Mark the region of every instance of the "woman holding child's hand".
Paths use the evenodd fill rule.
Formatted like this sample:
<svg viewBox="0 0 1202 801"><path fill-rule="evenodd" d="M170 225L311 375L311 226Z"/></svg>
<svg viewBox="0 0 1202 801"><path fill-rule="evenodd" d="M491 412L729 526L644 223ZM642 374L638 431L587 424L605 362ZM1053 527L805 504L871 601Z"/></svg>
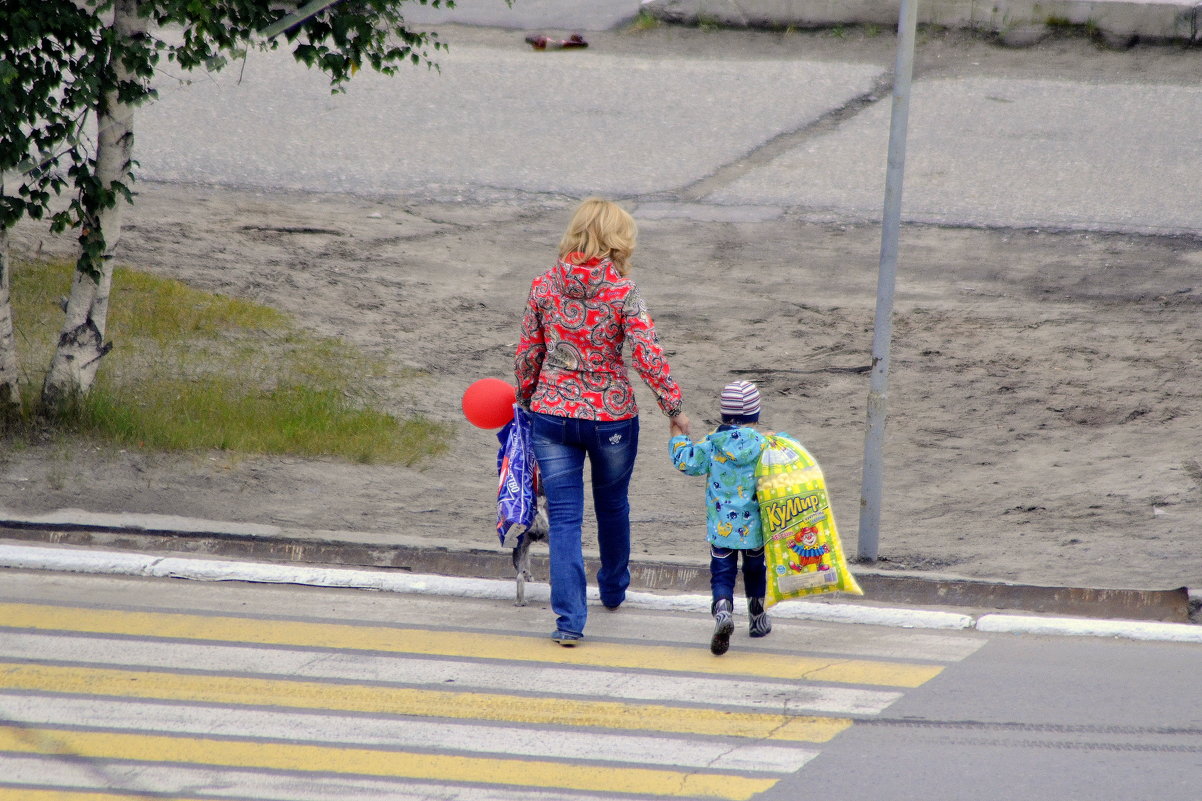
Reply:
<svg viewBox="0 0 1202 801"><path fill-rule="evenodd" d="M582 550L584 458L589 458L601 564L597 578L602 603L613 611L624 601L629 581L630 531L628 489L636 457L639 429L638 410L622 353L624 344L629 342L631 363L653 393L662 412L669 417L671 429L689 433L689 420L682 410L681 391L672 377L652 321L637 287L628 275L637 232L633 218L616 204L592 197L578 207L561 241L557 265L533 280L515 358L519 403L533 412L532 441L548 506L552 607L558 618L553 640L567 647L582 639L586 618L586 578Z"/></svg>

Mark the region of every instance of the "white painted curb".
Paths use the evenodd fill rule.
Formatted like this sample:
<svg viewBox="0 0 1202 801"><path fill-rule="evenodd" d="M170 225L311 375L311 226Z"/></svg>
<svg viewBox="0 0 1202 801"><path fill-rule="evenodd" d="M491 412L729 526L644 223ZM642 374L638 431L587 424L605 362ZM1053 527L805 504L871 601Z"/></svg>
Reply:
<svg viewBox="0 0 1202 801"><path fill-rule="evenodd" d="M514 581L475 579L341 568L324 568L283 564L153 556L148 554L0 544L0 568L189 579L209 581L238 581L291 584L510 601L514 596ZM924 610L887 608L814 601L801 601L772 607L774 618L864 624L917 629L973 629L994 633L1106 637L1202 644L1202 627L1187 624L1044 617L989 613L978 618L963 614ZM710 597L695 595L660 595L643 592L628 592L626 602L631 607L665 611L709 613ZM549 601L549 585L533 582L526 587L527 599L537 602ZM598 600L596 589L589 588L590 599Z"/></svg>
<svg viewBox="0 0 1202 801"><path fill-rule="evenodd" d="M1104 620L1069 618L1042 618L1034 616L1003 614L986 614L977 620L975 628L980 631L995 633L1047 634L1054 635L1102 637L1194 643L1202 643L1202 627L1188 624L1116 620Z"/></svg>

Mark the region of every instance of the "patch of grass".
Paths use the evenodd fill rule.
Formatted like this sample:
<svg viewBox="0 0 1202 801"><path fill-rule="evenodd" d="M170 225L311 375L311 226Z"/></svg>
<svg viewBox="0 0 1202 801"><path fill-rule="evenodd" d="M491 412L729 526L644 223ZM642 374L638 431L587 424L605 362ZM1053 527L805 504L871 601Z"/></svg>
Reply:
<svg viewBox="0 0 1202 801"><path fill-rule="evenodd" d="M1085 23L1074 23L1066 17L1050 16L1045 21L1046 26L1055 35L1062 38L1069 38L1082 37L1097 44L1102 38L1102 32L1096 21L1088 18Z"/></svg>
<svg viewBox="0 0 1202 801"><path fill-rule="evenodd" d="M379 360L371 359L344 341L307 334L282 312L247 301L205 293L175 281L119 268L114 275L107 334L117 345L105 359L92 391L53 426L62 431L125 447L176 451L215 449L244 453L336 457L362 463L401 463L412 465L446 451L453 427L421 418L400 419L374 407L381 387L396 380ZM68 293L73 269L68 263L20 262L12 272L12 293L28 409L45 376L29 368L48 365L62 317L59 298Z"/></svg>
<svg viewBox="0 0 1202 801"><path fill-rule="evenodd" d="M640 10L635 18L630 24L629 29L632 31L639 32L651 30L658 28L662 26L662 21L648 13L644 10Z"/></svg>
<svg viewBox="0 0 1202 801"><path fill-rule="evenodd" d="M150 339L161 345L167 345L184 337L212 338L232 329L272 331L283 331L290 325L287 316L277 310L239 299L209 294L177 282L118 267L114 273L114 294L109 316L109 330L111 334Z"/></svg>

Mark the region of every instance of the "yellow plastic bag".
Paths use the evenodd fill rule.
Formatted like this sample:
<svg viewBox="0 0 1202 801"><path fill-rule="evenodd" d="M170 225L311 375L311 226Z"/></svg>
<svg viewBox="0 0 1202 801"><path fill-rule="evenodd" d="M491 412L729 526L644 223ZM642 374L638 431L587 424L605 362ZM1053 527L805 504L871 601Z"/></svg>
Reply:
<svg viewBox="0 0 1202 801"><path fill-rule="evenodd" d="M863 592L850 572L840 543L821 468L806 449L798 442L783 434L766 435L767 443L756 468L757 492L765 541L767 568L767 584L766 607L783 600L830 592L845 592L861 596Z"/></svg>

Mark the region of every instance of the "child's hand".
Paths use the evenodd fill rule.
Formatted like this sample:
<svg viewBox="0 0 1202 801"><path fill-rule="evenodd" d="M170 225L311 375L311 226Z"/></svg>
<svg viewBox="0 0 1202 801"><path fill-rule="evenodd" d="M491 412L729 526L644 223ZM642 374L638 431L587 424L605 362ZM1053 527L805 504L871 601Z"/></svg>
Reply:
<svg viewBox="0 0 1202 801"><path fill-rule="evenodd" d="M682 413L670 419L670 427L673 436L679 435L690 436L690 421L686 414Z"/></svg>
<svg viewBox="0 0 1202 801"><path fill-rule="evenodd" d="M681 425L677 417L669 418L670 428L670 436L673 437L683 435L687 436L688 432L687 428Z"/></svg>

